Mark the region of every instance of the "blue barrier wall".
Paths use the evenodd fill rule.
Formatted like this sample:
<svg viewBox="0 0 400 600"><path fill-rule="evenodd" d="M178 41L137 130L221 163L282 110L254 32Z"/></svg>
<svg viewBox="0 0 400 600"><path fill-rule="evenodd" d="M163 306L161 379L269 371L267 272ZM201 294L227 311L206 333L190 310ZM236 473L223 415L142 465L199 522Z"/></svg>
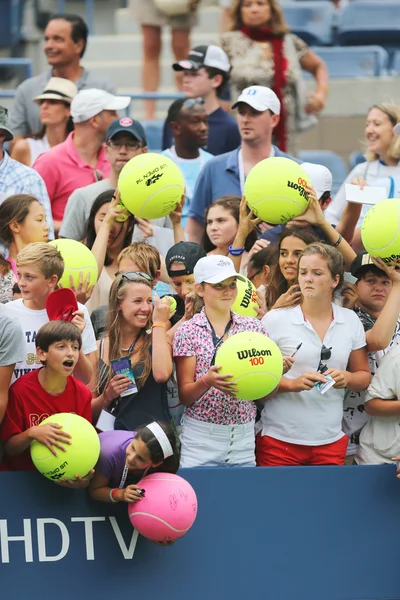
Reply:
<svg viewBox="0 0 400 600"><path fill-rule="evenodd" d="M60 488L35 473L0 473L0 598L7 600L70 600L124 598L179 600L392 600L400 598L400 481L396 479L394 466L374 467L325 467L182 470L181 474L192 484L198 494L199 508L197 520L188 534L171 547L159 547L135 534L128 520L126 504L115 506L91 502L85 492Z"/></svg>

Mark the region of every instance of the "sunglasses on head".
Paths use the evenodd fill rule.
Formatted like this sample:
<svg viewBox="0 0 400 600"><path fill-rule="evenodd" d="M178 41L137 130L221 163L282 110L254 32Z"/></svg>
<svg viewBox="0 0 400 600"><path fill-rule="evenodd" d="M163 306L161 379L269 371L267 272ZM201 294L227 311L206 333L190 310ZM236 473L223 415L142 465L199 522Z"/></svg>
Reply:
<svg viewBox="0 0 400 600"><path fill-rule="evenodd" d="M141 281L139 280L144 279L149 282L150 282L154 281L152 277L146 273L142 272L135 272L131 272L121 273L117 272L115 276L121 276L121 280L119 285L121 285L124 280L131 281Z"/></svg>
<svg viewBox="0 0 400 600"><path fill-rule="evenodd" d="M202 97L198 97L196 98L191 98L184 101L182 106L186 108L191 108L197 104L203 105L204 104L204 100Z"/></svg>

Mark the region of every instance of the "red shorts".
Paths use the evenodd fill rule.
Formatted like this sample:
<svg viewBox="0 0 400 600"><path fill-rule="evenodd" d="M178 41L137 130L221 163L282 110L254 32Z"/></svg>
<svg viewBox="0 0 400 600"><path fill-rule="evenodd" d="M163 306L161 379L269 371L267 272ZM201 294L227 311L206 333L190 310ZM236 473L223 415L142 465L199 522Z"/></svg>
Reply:
<svg viewBox="0 0 400 600"><path fill-rule="evenodd" d="M267 436L262 436L260 432L256 437L256 456L257 466L290 466L313 465L344 465L348 441L348 437L345 435L337 441L332 443L318 446L309 446L289 443Z"/></svg>

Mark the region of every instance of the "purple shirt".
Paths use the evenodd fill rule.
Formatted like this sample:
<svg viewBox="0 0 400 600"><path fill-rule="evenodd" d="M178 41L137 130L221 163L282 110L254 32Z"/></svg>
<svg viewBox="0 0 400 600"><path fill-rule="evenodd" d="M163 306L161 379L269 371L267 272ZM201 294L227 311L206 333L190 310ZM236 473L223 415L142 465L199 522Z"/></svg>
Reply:
<svg viewBox="0 0 400 600"><path fill-rule="evenodd" d="M123 473L124 468L126 461L126 450L128 446L132 441L136 434L135 432L120 430L102 432L99 434L100 444L100 456L95 469L110 481L110 487L119 487Z"/></svg>

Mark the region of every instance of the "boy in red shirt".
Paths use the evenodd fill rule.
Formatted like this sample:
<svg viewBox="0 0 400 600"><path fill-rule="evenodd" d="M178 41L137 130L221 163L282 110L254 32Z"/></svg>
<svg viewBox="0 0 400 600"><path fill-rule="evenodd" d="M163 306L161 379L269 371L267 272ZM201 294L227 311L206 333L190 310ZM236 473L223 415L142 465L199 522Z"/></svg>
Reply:
<svg viewBox="0 0 400 600"><path fill-rule="evenodd" d="M5 416L0 429L0 437L5 443L4 467L8 470L35 470L29 451L32 440L36 440L49 448L54 455L65 450L63 445L73 443L71 436L62 430L60 425L50 423L39 427L40 423L49 416L58 413L72 412L83 417L92 423L91 400L91 393L87 387L77 379L71 376L78 360L82 343L81 334L74 324L62 321L51 321L40 328L36 337L36 347L37 355L43 366L22 376L10 387L8 404ZM67 482L68 487L87 487L93 473L89 473L87 477Z"/></svg>

